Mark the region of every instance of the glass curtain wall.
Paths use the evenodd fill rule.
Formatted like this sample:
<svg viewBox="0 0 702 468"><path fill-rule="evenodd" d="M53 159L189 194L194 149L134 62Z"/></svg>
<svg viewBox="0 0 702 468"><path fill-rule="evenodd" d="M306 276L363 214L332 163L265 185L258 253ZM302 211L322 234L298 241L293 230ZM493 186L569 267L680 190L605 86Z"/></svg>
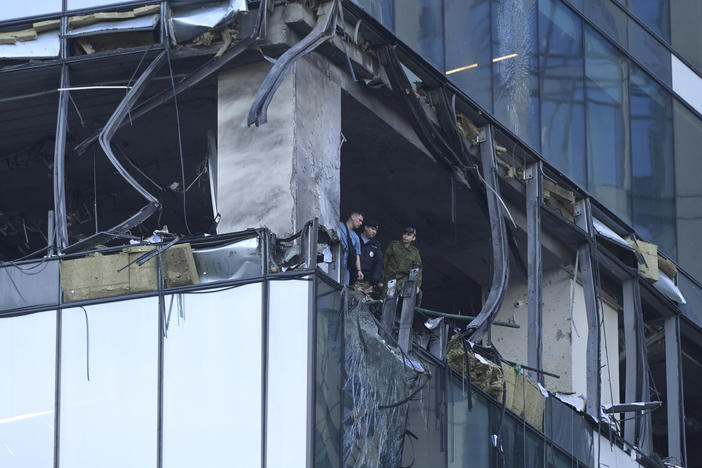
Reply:
<svg viewBox="0 0 702 468"><path fill-rule="evenodd" d="M492 113L492 61L490 23L486 19L490 17L490 0L445 0L444 9L445 41L445 73L458 87L462 89L481 106Z"/></svg>
<svg viewBox="0 0 702 468"><path fill-rule="evenodd" d="M491 20L492 25L493 99L495 116L511 130L538 151L540 147L539 128L539 95L536 22L537 10L537 0L493 0Z"/></svg>
<svg viewBox="0 0 702 468"><path fill-rule="evenodd" d="M631 65L630 99L632 152L632 206L634 227L644 238L653 239L659 244L659 248L670 256L675 256L675 222L673 133L672 98L663 88L636 66Z"/></svg>
<svg viewBox="0 0 702 468"><path fill-rule="evenodd" d="M628 92L627 88L629 69L627 60L611 45L590 28L585 27L585 62L586 96L588 175L588 187L592 194L626 221L631 223L631 207L630 198L631 184L630 161L630 131L628 109Z"/></svg>
<svg viewBox="0 0 702 468"><path fill-rule="evenodd" d="M558 0L539 0L539 56L541 97L541 132L542 154L560 170L568 175L581 186L586 186L587 176L585 148L585 99L583 43L583 26L578 17Z"/></svg>
<svg viewBox="0 0 702 468"><path fill-rule="evenodd" d="M395 31L398 36L439 70L444 70L443 49L443 2L434 0L403 0L401 4L396 2L396 6L401 6L395 9Z"/></svg>

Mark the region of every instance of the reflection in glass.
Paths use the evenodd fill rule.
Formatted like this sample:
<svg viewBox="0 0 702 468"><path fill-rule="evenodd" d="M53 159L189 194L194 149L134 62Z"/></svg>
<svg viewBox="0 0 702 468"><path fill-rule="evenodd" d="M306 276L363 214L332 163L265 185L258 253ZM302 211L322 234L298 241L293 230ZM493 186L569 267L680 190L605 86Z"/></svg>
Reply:
<svg viewBox="0 0 702 468"><path fill-rule="evenodd" d="M702 157L700 157L700 148L702 148L702 122L682 104L675 99L674 104L674 130L676 209L677 245L678 259L682 267L696 278L702 278L702 251L699 247L699 240L702 229L702 185L698 176L702 173ZM702 314L702 310L698 310L697 314Z"/></svg>
<svg viewBox="0 0 702 468"><path fill-rule="evenodd" d="M542 467L544 464L544 441L540 435L533 431L527 429L525 435L525 458L523 467Z"/></svg>
<svg viewBox="0 0 702 468"><path fill-rule="evenodd" d="M396 9L395 19L396 35L409 46L440 70L444 69L443 52L443 30L442 3L434 0L402 0L401 7Z"/></svg>
<svg viewBox="0 0 702 468"><path fill-rule="evenodd" d="M669 0L658 0L654 1L648 0L628 0L628 6L630 10L650 28L665 39L670 41L670 5Z"/></svg>
<svg viewBox="0 0 702 468"><path fill-rule="evenodd" d="M413 440L414 450L403 450L402 466L408 466L414 460L414 466L428 467L433 466L442 466L446 454L442 440L443 426L445 417L443 383L445 369L422 362L423 366L431 373L431 379L417 397L409 402L407 429L417 436L417 440Z"/></svg>
<svg viewBox="0 0 702 468"><path fill-rule="evenodd" d="M218 292L209 291L182 295L182 301L176 296L165 296L166 313L170 318L164 345L163 451L164 468L204 466L259 466L261 462L262 387L262 286L258 283Z"/></svg>
<svg viewBox="0 0 702 468"><path fill-rule="evenodd" d="M584 61L582 43L582 21L558 0L539 0L539 35L541 82L541 130L542 154L557 168L566 174L577 183L584 187L587 179L585 149Z"/></svg>
<svg viewBox="0 0 702 468"><path fill-rule="evenodd" d="M628 61L615 50L613 46L587 26L585 35L586 55L586 104L588 171L588 187L593 195L627 222L631 221L630 190L631 185L628 110L626 105L628 73Z"/></svg>
<svg viewBox="0 0 702 468"><path fill-rule="evenodd" d="M449 414L448 439L449 443L448 454L448 468L457 468L486 467L492 466L490 462L493 451L490 442L490 426L488 404L485 398L476 393L472 394L472 410L468 410L467 397L464 393L462 384L454 378L449 378L448 407Z"/></svg>
<svg viewBox="0 0 702 468"><path fill-rule="evenodd" d="M60 468L80 468L97 465L102 468L156 467L157 428L158 336L158 298L146 298L97 305L63 310L62 316ZM89 326L89 349L86 342L86 325ZM87 374L89 362L89 381Z"/></svg>
<svg viewBox="0 0 702 468"><path fill-rule="evenodd" d="M631 65L630 99L632 143L632 194L633 224L642 237L650 239L658 244L661 250L671 256L675 257L675 226L673 139L672 116L672 98L667 92L636 66Z"/></svg>
<svg viewBox="0 0 702 468"><path fill-rule="evenodd" d="M315 426L315 467L340 467L341 456L339 449L341 418L340 412L342 379L341 371L342 361L342 347L341 292L324 281L317 279L317 316L316 337L317 345L315 389L315 413L316 417Z"/></svg>
<svg viewBox="0 0 702 468"><path fill-rule="evenodd" d="M547 461L546 468L572 468L573 462L569 457L554 447L548 445L547 450Z"/></svg>
<svg viewBox="0 0 702 468"><path fill-rule="evenodd" d="M359 5L390 31L394 31L394 0L351 0L355 3Z"/></svg>
<svg viewBox="0 0 702 468"><path fill-rule="evenodd" d="M584 13L589 18L600 28L620 45L626 49L628 45L627 40L627 24L628 18L625 12L616 5L610 0L584 0Z"/></svg>
<svg viewBox="0 0 702 468"><path fill-rule="evenodd" d="M448 78L480 105L492 112L491 69L492 60L490 38L490 23L487 19L490 14L490 0L446 0L444 4L445 43L446 49L445 53L446 61L445 72Z"/></svg>
<svg viewBox="0 0 702 468"><path fill-rule="evenodd" d="M628 21L629 45L629 51L645 68L648 72L652 74L667 85L672 87L672 69L670 52L650 34L634 21L630 19Z"/></svg>
<svg viewBox="0 0 702 468"><path fill-rule="evenodd" d="M522 424L510 415L505 415L502 430L502 438L503 454L505 462L504 466L508 467L525 466L535 466L526 464L524 449L524 436Z"/></svg>
<svg viewBox="0 0 702 468"><path fill-rule="evenodd" d="M48 468L53 466L54 432L55 360L56 312L52 311L12 318L0 318L0 373L2 380L0 387L0 466L11 468L17 467Z"/></svg>
<svg viewBox="0 0 702 468"><path fill-rule="evenodd" d="M536 20L537 7L536 0L492 0L492 31L493 90L494 114L505 125L537 150L540 149L539 125L538 75Z"/></svg>
<svg viewBox="0 0 702 468"><path fill-rule="evenodd" d="M304 280L284 280L269 282L268 352L267 383L267 419L266 460L268 466L283 467L307 466L307 421L308 409L307 400L308 354L309 282Z"/></svg>
<svg viewBox="0 0 702 468"><path fill-rule="evenodd" d="M86 8L108 5L119 3L128 3L131 1L129 0L68 0L67 7L68 10L72 10ZM135 2L139 0L137 0L130 0Z"/></svg>

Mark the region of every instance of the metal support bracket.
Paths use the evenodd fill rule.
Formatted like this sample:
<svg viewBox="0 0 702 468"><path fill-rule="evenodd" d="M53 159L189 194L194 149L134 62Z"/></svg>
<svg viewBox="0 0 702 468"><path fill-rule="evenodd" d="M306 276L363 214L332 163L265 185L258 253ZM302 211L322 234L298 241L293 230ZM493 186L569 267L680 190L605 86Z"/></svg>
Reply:
<svg viewBox="0 0 702 468"><path fill-rule="evenodd" d="M410 352L411 344L411 334L414 317L416 297L416 289L418 269L412 269L409 275L409 279L405 280L402 286L401 296L402 298L402 305L399 330L398 335L398 343L401 349L406 353Z"/></svg>
<svg viewBox="0 0 702 468"><path fill-rule="evenodd" d="M528 354L527 364L538 371L529 371L531 377L536 381L543 383L545 377L539 371L543 370L543 341L542 278L543 274L542 267L541 218L542 181L541 176L541 162L539 161L527 167L524 174L526 182L527 247L528 261Z"/></svg>
<svg viewBox="0 0 702 468"><path fill-rule="evenodd" d="M387 282L387 290L385 299L383 303L381 322L381 328L382 326L381 334L384 334L388 338L392 337L392 332L397 308L398 298L398 292L396 286L396 280L392 279Z"/></svg>
<svg viewBox="0 0 702 468"><path fill-rule="evenodd" d="M578 202L581 214L576 219L576 224L588 234L588 241L578 248L578 252L581 259L580 266L580 271L583 282L588 328L586 356L586 390L587 394L586 411L594 420L599 421L600 417L600 382L601 378L600 371L600 338L599 319L601 315L597 291L597 267L595 255L593 249L594 235L589 199L583 199Z"/></svg>

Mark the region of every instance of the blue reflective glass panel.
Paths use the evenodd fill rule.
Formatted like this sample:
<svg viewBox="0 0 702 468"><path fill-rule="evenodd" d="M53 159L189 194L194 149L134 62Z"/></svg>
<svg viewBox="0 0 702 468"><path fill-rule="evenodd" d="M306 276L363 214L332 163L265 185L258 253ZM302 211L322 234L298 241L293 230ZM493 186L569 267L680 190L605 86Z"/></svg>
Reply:
<svg viewBox="0 0 702 468"><path fill-rule="evenodd" d="M628 61L616 51L614 47L590 28L586 27L585 35L586 53L586 114L588 169L588 187L592 194L620 217L627 221L631 221L630 190L631 184L628 106L625 105L628 92L627 85Z"/></svg>
<svg viewBox="0 0 702 468"><path fill-rule="evenodd" d="M353 0L353 2L359 5L389 30L394 32L394 0Z"/></svg>
<svg viewBox="0 0 702 468"><path fill-rule="evenodd" d="M668 41L670 40L670 5L669 0L629 0L629 9L645 23L650 28Z"/></svg>
<svg viewBox="0 0 702 468"><path fill-rule="evenodd" d="M586 187L585 128L584 59L583 54L582 21L558 0L539 0L539 37L541 81L541 130L542 152L546 159L580 185Z"/></svg>
<svg viewBox="0 0 702 468"><path fill-rule="evenodd" d="M634 21L629 19L628 23L629 37L629 51L646 69L650 73L667 85L672 86L671 54L661 43Z"/></svg>
<svg viewBox="0 0 702 468"><path fill-rule="evenodd" d="M702 171L702 157L700 157L700 148L702 148L702 121L683 105L675 99L674 106L674 133L677 229L677 239L678 259L681 265L697 279L702 278L702 251L699 247L700 232L702 232L702 184L698 178ZM696 311L702 320L702 308Z"/></svg>
<svg viewBox="0 0 702 468"><path fill-rule="evenodd" d="M536 21L537 7L536 0L493 0L492 7L493 100L495 116L506 126L536 149L540 149L539 129L538 72Z"/></svg>
<svg viewBox="0 0 702 468"><path fill-rule="evenodd" d="M660 249L669 255L675 256L675 217L672 102L670 94L636 66L631 65L630 97L632 145L632 193L633 225L643 238L647 238L659 245Z"/></svg>
<svg viewBox="0 0 702 468"><path fill-rule="evenodd" d="M611 0L586 0L584 3L584 12L587 17L613 39L623 47L627 48L627 24L628 18L626 13Z"/></svg>
<svg viewBox="0 0 702 468"><path fill-rule="evenodd" d="M445 73L453 82L480 105L492 112L491 69L492 60L490 38L490 22L486 20L490 15L490 0L446 0L444 9L446 60L446 66Z"/></svg>
<svg viewBox="0 0 702 468"><path fill-rule="evenodd" d="M401 7L395 10L395 31L398 37L428 61L440 70L444 70L443 49L443 29L442 2L434 0L403 0Z"/></svg>

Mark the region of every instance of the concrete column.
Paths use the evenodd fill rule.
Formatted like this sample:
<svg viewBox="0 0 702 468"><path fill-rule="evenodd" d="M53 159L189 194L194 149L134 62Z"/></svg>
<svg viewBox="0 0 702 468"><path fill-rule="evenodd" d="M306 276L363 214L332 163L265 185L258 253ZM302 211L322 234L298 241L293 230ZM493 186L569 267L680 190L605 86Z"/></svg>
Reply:
<svg viewBox="0 0 702 468"><path fill-rule="evenodd" d="M318 216L321 225L335 227L340 217L340 151L341 119L340 88L329 76L328 70L322 70L304 58L295 64L275 94L268 111L268 123L260 127L246 127L246 120L253 97L271 67L269 62L261 62L220 74L218 86L217 185L218 208L222 217L217 230L221 233L237 231L252 227L266 226L281 237L299 231L306 221Z"/></svg>

